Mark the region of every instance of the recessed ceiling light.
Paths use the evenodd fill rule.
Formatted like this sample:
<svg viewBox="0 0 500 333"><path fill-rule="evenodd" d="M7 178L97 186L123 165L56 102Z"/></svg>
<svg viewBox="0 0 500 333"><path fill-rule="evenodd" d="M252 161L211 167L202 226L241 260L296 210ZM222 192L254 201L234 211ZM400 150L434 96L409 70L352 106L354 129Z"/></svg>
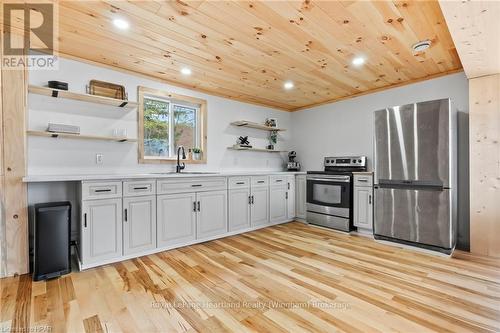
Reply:
<svg viewBox="0 0 500 333"><path fill-rule="evenodd" d="M116 25L114 26L120 29L125 30L129 28L129 22L125 20L116 18L118 19L116 19L113 20L113 24Z"/></svg>
<svg viewBox="0 0 500 333"><path fill-rule="evenodd" d="M357 57L352 60L352 64L356 66L359 66L365 63L365 59L362 57Z"/></svg>
<svg viewBox="0 0 500 333"><path fill-rule="evenodd" d="M283 87L287 90L291 90L290 89L294 88L294 83L291 81L286 81L283 86L285 86Z"/></svg>
<svg viewBox="0 0 500 333"><path fill-rule="evenodd" d="M189 68L185 67L181 69L181 73L184 75L190 75L192 74L192 70Z"/></svg>
<svg viewBox="0 0 500 333"><path fill-rule="evenodd" d="M425 40L423 41L417 42L416 44L412 45L412 50L415 52L421 52L427 49L431 46L431 41L429 40Z"/></svg>

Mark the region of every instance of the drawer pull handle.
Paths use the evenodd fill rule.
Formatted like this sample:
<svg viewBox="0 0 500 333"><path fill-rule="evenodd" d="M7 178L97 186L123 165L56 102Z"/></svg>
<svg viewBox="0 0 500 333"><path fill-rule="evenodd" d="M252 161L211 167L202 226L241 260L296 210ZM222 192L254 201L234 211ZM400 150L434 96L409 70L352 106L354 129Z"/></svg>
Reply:
<svg viewBox="0 0 500 333"><path fill-rule="evenodd" d="M107 192L111 192L111 189L96 189L95 192L98 193Z"/></svg>
<svg viewBox="0 0 500 333"><path fill-rule="evenodd" d="M196 212L197 210L197 202L195 202L197 201L193 202L193 212Z"/></svg>
<svg viewBox="0 0 500 333"><path fill-rule="evenodd" d="M87 213L84 213L84 227L87 228Z"/></svg>
<svg viewBox="0 0 500 333"><path fill-rule="evenodd" d="M197 202L197 207L199 213L201 210L201 208L200 201Z"/></svg>
<svg viewBox="0 0 500 333"><path fill-rule="evenodd" d="M143 187L134 187L134 190L147 190L150 188L146 186Z"/></svg>
<svg viewBox="0 0 500 333"><path fill-rule="evenodd" d="M277 182L282 182L284 180L279 179L277 180L275 181Z"/></svg>
<svg viewBox="0 0 500 333"><path fill-rule="evenodd" d="M128 220L128 209L125 209L124 212L124 216L125 214L124 219L126 223Z"/></svg>
<svg viewBox="0 0 500 333"><path fill-rule="evenodd" d="M238 182L235 184L239 185L243 185L246 183L242 182Z"/></svg>
<svg viewBox="0 0 500 333"><path fill-rule="evenodd" d="M368 182L368 179L358 179L359 182Z"/></svg>
<svg viewBox="0 0 500 333"><path fill-rule="evenodd" d="M201 184L195 184L191 185L191 187L200 187L203 185Z"/></svg>
<svg viewBox="0 0 500 333"><path fill-rule="evenodd" d="M265 183L265 181L264 181L260 180L262 181L258 181L256 182L260 184L261 183Z"/></svg>

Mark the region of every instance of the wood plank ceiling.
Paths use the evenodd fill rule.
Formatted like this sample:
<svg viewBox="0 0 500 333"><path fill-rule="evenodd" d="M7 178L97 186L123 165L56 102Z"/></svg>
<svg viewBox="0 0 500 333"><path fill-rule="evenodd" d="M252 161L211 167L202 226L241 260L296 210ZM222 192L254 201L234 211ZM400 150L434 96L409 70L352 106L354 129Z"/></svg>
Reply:
<svg viewBox="0 0 500 333"><path fill-rule="evenodd" d="M294 110L415 81L461 70L461 64L437 1L306 1L299 1L72 1L59 1L59 48L61 53L159 78L178 85L238 100L289 110ZM411 45L426 38L432 41L432 47L423 53L412 54ZM112 22L116 17L130 21L130 28L125 31L117 29ZM366 58L366 63L359 67L352 66L352 59L359 56ZM295 88L287 91L282 86L287 79L295 82ZM193 72L191 76L182 76L179 71L183 67L190 67Z"/></svg>

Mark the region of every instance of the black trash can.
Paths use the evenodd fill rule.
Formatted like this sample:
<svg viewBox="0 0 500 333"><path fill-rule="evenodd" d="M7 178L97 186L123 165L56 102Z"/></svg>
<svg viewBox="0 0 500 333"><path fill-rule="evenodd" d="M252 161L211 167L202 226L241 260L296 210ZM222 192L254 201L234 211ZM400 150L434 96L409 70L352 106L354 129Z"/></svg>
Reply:
<svg viewBox="0 0 500 333"><path fill-rule="evenodd" d="M58 277L71 272L70 240L71 220L71 203L66 201L64 202L58 202L38 204L34 205L34 257L33 278L35 281L48 279Z"/></svg>

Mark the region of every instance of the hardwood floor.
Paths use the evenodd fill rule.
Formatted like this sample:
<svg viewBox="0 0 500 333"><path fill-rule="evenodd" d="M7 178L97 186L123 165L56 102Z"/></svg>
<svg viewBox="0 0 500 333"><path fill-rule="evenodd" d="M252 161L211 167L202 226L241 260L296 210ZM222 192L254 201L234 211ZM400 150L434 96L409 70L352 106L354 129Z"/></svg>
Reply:
<svg viewBox="0 0 500 333"><path fill-rule="evenodd" d="M500 260L472 255L457 251L452 259L381 244L361 236L350 236L294 222L178 249L72 274L46 282L32 282L29 274L1 280L0 332L147 332L206 331L315 332L325 331L364 332L489 332L500 331Z"/></svg>

